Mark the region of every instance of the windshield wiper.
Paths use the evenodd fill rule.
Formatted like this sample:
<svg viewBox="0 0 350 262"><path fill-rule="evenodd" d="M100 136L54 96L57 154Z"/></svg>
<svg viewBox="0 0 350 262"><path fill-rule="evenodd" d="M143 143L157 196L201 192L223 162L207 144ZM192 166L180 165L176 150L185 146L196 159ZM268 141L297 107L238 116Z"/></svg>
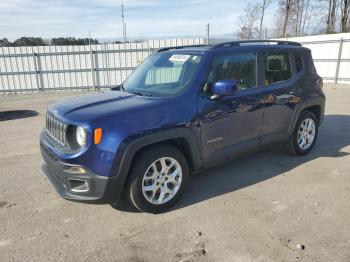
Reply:
<svg viewBox="0 0 350 262"><path fill-rule="evenodd" d="M128 93L130 93L141 96L147 96L151 97L152 95L152 94L144 92L138 91L140 90L131 90L133 91L128 91ZM125 88L124 88L123 84L121 84L117 86L111 88L110 90L115 91L121 91L126 92Z"/></svg>
<svg viewBox="0 0 350 262"><path fill-rule="evenodd" d="M125 90L123 84L121 84L117 86L111 88L110 90L115 91L124 91L125 93Z"/></svg>
<svg viewBox="0 0 350 262"><path fill-rule="evenodd" d="M151 97L152 95L152 94L144 92L142 92L138 90L132 90L134 91L130 92L131 93L142 96L147 96Z"/></svg>

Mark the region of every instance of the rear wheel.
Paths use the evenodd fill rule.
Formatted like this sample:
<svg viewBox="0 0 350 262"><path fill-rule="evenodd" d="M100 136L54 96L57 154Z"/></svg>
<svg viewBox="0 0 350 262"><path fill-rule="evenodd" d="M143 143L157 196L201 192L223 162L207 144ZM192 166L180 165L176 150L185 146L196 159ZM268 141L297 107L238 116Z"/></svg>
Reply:
<svg viewBox="0 0 350 262"><path fill-rule="evenodd" d="M138 156L134 165L132 168L127 190L128 196L132 204L138 209L145 212L158 213L170 208L179 198L183 192L188 180L189 172L189 168L186 160L182 153L175 147L168 145L164 145L160 146L157 146L144 151Z"/></svg>
<svg viewBox="0 0 350 262"><path fill-rule="evenodd" d="M300 115L297 123L293 133L285 145L286 150L291 154L296 155L304 155L310 152L315 145L318 133L318 122L317 118L313 112L307 111L303 111Z"/></svg>

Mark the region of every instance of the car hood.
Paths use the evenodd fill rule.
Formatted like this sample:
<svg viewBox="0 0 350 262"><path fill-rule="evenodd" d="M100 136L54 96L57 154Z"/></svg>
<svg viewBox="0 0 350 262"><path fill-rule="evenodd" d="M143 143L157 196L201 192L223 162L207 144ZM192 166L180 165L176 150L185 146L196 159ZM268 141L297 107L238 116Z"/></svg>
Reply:
<svg viewBox="0 0 350 262"><path fill-rule="evenodd" d="M52 104L49 106L48 111L57 116L72 122L88 123L93 121L102 116L106 117L114 114L132 110L141 110L146 107L157 104L164 99L160 98L141 96L125 92L115 91L108 91L106 92L89 94L71 98L64 101Z"/></svg>

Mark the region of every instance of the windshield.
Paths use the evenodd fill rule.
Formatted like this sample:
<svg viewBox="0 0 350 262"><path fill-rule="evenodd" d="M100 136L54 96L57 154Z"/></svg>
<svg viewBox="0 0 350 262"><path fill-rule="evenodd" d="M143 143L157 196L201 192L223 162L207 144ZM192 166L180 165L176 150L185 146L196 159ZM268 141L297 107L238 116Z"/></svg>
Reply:
<svg viewBox="0 0 350 262"><path fill-rule="evenodd" d="M171 96L177 94L186 88L191 82L202 56L197 55L184 54L164 53L156 53L145 60L145 62L138 67L127 79L123 84L123 87L126 92L143 95L156 96Z"/></svg>

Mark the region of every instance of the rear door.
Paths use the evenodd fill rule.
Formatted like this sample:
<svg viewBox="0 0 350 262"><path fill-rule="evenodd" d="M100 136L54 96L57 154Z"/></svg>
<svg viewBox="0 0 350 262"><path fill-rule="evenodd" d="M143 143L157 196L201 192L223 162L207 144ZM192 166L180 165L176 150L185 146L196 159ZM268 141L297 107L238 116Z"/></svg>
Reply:
<svg viewBox="0 0 350 262"><path fill-rule="evenodd" d="M300 75L303 71L303 67L300 55L298 52L289 50L272 50L263 52L263 59L264 91L265 95L264 100L264 117L262 129L262 144L268 144L277 141L283 140L286 138L294 113L296 106L301 100L300 96L303 91L299 82Z"/></svg>

